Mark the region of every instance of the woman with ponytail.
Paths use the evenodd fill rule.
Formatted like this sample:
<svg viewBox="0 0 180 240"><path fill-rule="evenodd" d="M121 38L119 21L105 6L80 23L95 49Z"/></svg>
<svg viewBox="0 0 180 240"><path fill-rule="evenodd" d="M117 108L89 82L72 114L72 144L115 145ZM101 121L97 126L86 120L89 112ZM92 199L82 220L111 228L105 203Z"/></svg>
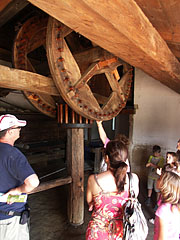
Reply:
<svg viewBox="0 0 180 240"><path fill-rule="evenodd" d="M128 156L128 151L127 146L120 142L116 140L111 140L107 145L105 151L105 160L108 166L107 171L99 174L90 175L88 180L87 189L87 202L89 206L89 211L93 210L91 219L88 225L86 233L86 240L107 240L111 239L116 240L121 240L123 236L123 206L128 198L129 192L129 179L127 173L128 166L126 163ZM138 178L136 174L132 174L134 191L137 196L139 192L139 182Z"/></svg>

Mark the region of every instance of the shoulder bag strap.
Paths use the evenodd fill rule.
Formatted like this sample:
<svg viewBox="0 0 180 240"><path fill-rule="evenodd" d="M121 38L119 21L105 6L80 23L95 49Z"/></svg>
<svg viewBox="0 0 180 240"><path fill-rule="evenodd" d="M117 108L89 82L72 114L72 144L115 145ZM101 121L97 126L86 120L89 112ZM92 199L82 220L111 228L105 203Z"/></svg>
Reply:
<svg viewBox="0 0 180 240"><path fill-rule="evenodd" d="M133 191L132 177L132 173L130 172L128 172L129 182L129 193L131 198L134 198L135 196L134 189Z"/></svg>

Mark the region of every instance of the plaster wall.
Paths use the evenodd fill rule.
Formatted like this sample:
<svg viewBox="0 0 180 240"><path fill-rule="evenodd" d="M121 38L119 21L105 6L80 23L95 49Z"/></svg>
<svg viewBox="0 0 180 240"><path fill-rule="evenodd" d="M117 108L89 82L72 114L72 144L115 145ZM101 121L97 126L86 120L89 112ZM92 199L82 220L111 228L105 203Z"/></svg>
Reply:
<svg viewBox="0 0 180 240"><path fill-rule="evenodd" d="M177 141L180 137L179 127L180 111L180 95L151 77L146 74L142 71L136 68L135 73L134 103L137 104L138 108L135 115L133 115L132 120L133 122L131 132L132 130L131 158L131 163L133 171L137 172L141 175L146 175L145 165L148 158L152 151L152 146L157 144L161 147L164 158L167 151L176 151L176 147Z"/></svg>

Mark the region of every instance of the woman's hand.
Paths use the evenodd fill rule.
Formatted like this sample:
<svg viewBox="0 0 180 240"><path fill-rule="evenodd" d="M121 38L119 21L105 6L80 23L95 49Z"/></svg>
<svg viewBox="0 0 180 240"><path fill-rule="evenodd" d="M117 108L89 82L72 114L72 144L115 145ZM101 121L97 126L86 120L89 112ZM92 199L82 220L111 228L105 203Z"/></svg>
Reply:
<svg viewBox="0 0 180 240"><path fill-rule="evenodd" d="M102 123L102 121L100 120L96 120L97 126L101 125Z"/></svg>

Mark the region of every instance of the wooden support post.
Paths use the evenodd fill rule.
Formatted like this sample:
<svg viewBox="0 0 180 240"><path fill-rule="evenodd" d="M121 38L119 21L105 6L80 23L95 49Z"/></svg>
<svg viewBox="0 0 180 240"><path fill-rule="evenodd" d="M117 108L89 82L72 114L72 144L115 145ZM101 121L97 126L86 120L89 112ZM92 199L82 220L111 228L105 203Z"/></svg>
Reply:
<svg viewBox="0 0 180 240"><path fill-rule="evenodd" d="M94 173L99 173L100 168L100 164L102 157L102 148L101 147L97 148L91 149L93 150L91 151L95 153L94 166Z"/></svg>
<svg viewBox="0 0 180 240"><path fill-rule="evenodd" d="M68 128L67 131L67 167L68 173L72 178L72 182L70 185L70 189L68 199L68 218L70 223L74 225L79 225L83 224L84 220L84 129L82 128Z"/></svg>
<svg viewBox="0 0 180 240"><path fill-rule="evenodd" d="M83 116L79 115L79 123L82 124L82 117Z"/></svg>
<svg viewBox="0 0 180 240"><path fill-rule="evenodd" d="M60 104L59 109L60 107L60 110L59 113L60 111L59 116L59 121L62 125L63 121L63 104Z"/></svg>
<svg viewBox="0 0 180 240"><path fill-rule="evenodd" d="M75 113L72 109L72 124L75 124Z"/></svg>
<svg viewBox="0 0 180 240"><path fill-rule="evenodd" d="M69 105L65 104L65 123L68 124L68 106Z"/></svg>

